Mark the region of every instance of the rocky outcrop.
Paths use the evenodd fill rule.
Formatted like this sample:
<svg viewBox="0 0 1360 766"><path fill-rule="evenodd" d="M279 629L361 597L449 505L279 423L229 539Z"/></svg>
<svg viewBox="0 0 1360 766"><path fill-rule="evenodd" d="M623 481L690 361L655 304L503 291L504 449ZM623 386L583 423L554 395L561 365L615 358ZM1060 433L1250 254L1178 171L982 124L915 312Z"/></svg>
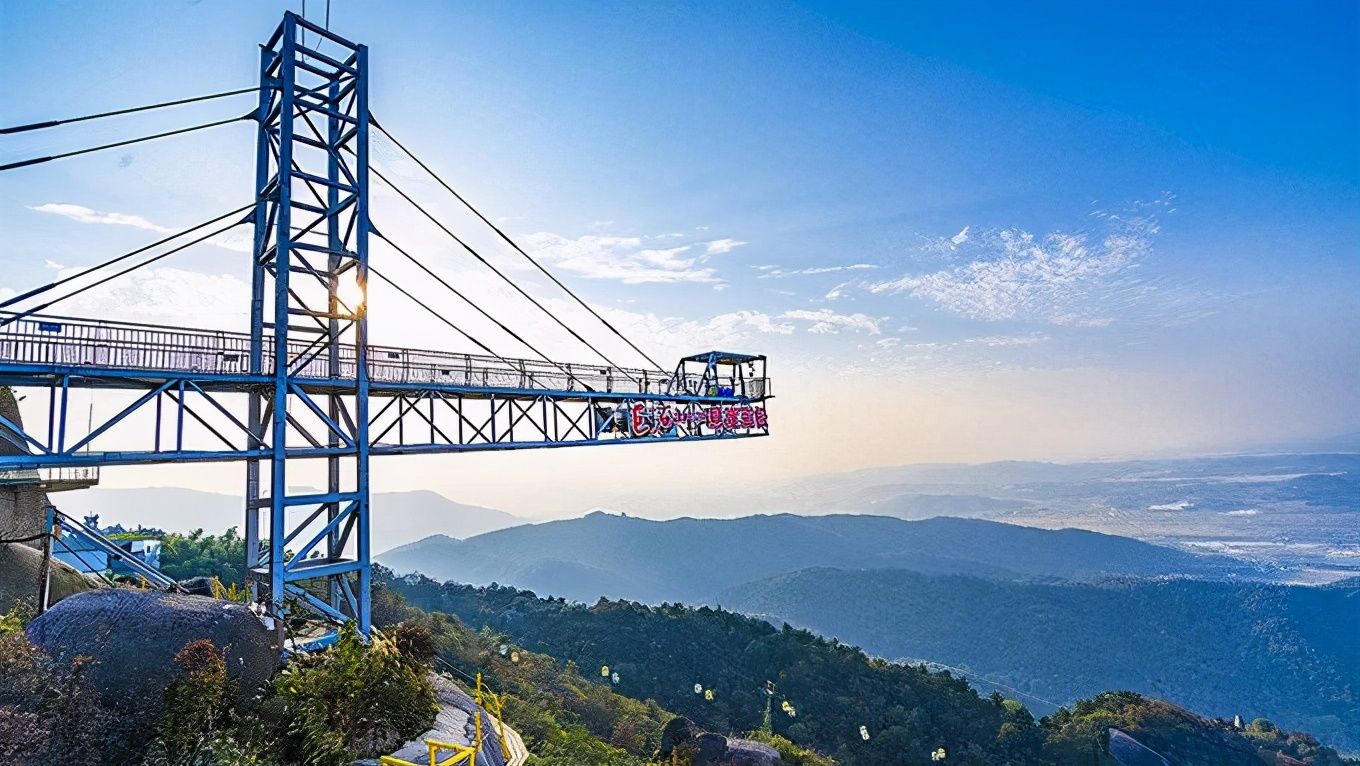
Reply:
<svg viewBox="0 0 1360 766"><path fill-rule="evenodd" d="M439 710L432 728L389 754L412 763L428 763L427 739L458 744L469 745L475 740L476 725L474 716L481 717L482 733L482 749L478 756L476 766L506 766L508 759L502 750L493 719L477 705L471 696L453 682L437 674L429 674L438 698ZM378 759L357 761L355 766L378 766ZM450 757L450 752L442 752L441 758Z"/></svg>
<svg viewBox="0 0 1360 766"><path fill-rule="evenodd" d="M87 678L103 700L124 720L159 721L164 690L181 673L174 656L188 643L207 638L223 653L229 681L234 685L240 703L249 704L278 667L281 646L278 639L245 605L192 595L120 588L113 588L76 594L60 601L29 624L26 632L31 641L63 664L80 655L95 660Z"/></svg>
<svg viewBox="0 0 1360 766"><path fill-rule="evenodd" d="M1144 745L1128 734L1116 728L1109 728L1107 749L1110 756L1118 766L1169 766L1169 762L1162 756Z"/></svg>
<svg viewBox="0 0 1360 766"><path fill-rule="evenodd" d="M700 730L689 718L677 717L670 720L663 729L661 741L655 760L665 764L676 763L688 766L782 766L783 762L778 752L771 747L755 741L731 738Z"/></svg>
<svg viewBox="0 0 1360 766"><path fill-rule="evenodd" d="M9 612L21 599L31 605L36 604L42 563L42 552L26 545L18 544L0 544L0 613ZM51 562L49 603L54 603L71 595L102 585L54 558Z"/></svg>

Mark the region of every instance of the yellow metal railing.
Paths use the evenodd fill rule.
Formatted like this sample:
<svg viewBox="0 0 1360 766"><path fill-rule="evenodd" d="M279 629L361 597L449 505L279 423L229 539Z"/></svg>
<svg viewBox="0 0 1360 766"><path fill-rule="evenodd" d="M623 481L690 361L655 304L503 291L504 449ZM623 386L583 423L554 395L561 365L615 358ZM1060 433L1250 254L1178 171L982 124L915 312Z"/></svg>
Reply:
<svg viewBox="0 0 1360 766"><path fill-rule="evenodd" d="M503 702L502 696L493 692L483 684L482 674L478 673L476 677L476 687L475 700L478 706L484 709L488 709L494 716L497 726L497 736L502 754L508 754L505 732L504 717L502 712ZM480 716L478 716L478 725L480 733ZM491 708L486 707L489 701Z"/></svg>
<svg viewBox="0 0 1360 766"><path fill-rule="evenodd" d="M494 715L498 730L497 735L502 753L507 752L506 740L502 713L503 701L501 697L488 689L483 682L482 674L477 673L474 693L474 700L478 708L474 713L474 741L468 745L444 742L430 738L424 740L427 747L428 760L426 764L417 764L387 754L379 758L381 766L457 766L464 764L475 766L483 745L482 710L488 710ZM441 759L445 751L453 754Z"/></svg>
<svg viewBox="0 0 1360 766"><path fill-rule="evenodd" d="M479 750L479 742L475 745L463 745L455 743L449 743L427 738L425 742L428 749L428 766L457 766L461 764L475 765ZM385 755L379 759L382 766L425 766L392 756ZM438 757L444 751L451 751L453 754L442 760Z"/></svg>

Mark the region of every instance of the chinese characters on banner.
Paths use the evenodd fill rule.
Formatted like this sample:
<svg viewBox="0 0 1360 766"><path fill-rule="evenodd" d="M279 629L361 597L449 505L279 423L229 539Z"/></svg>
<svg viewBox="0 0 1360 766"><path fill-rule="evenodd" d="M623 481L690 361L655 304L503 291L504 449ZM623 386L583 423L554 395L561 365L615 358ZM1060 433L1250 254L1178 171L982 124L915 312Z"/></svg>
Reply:
<svg viewBox="0 0 1360 766"><path fill-rule="evenodd" d="M693 409L683 409L664 404L634 403L631 408L631 431L634 436L645 436L653 434L665 434L678 425L689 426L702 426L714 431L727 430L764 429L768 426L767 413L763 408L743 405L697 407Z"/></svg>

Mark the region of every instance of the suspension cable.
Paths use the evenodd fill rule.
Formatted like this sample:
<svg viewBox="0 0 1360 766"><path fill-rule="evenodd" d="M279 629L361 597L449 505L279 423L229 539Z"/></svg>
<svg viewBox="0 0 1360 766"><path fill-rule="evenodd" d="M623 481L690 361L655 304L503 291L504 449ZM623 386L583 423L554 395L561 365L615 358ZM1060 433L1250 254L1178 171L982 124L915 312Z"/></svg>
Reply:
<svg viewBox="0 0 1360 766"><path fill-rule="evenodd" d="M558 368L571 379L581 383L587 390L594 391L593 387L581 380L571 371L549 357L465 295L409 253L374 228L373 233L435 280L502 330L546 362Z"/></svg>
<svg viewBox="0 0 1360 766"><path fill-rule="evenodd" d="M498 354L488 346L475 338L419 299L370 264L368 271L382 280L390 286L457 332L488 354L507 365L508 369L514 369L514 365L507 359Z"/></svg>
<svg viewBox="0 0 1360 766"><path fill-rule="evenodd" d="M624 368L617 364L548 309L457 235L375 168L369 167L373 173L456 242L464 249L552 319L575 338L592 351L610 366L616 369L641 387L643 383L633 376Z"/></svg>
<svg viewBox="0 0 1360 766"><path fill-rule="evenodd" d="M113 265L158 246L164 244L235 214L240 213L255 206L254 202L220 215L184 230L175 233L132 251L87 268L75 274L60 279L0 302L0 310L16 303L46 292L67 283L88 275L96 271Z"/></svg>
<svg viewBox="0 0 1360 766"><path fill-rule="evenodd" d="M664 368L624 335L587 303L530 255L434 171L400 142L375 119L370 116L371 123L409 157L414 161L470 211L497 234L500 238L531 263L554 283L588 311L606 327L659 371L665 372Z"/></svg>
<svg viewBox="0 0 1360 766"><path fill-rule="evenodd" d="M22 125L0 128L0 136L48 128L90 120L122 115L233 96L258 91L259 85L235 90L189 98L175 100L63 119L45 121Z"/></svg>
<svg viewBox="0 0 1360 766"><path fill-rule="evenodd" d="M31 315L44 310L57 303L68 299L136 270L149 265L236 227L253 219L247 218L229 224L184 244L178 246L158 255L128 267L45 303L12 315L0 320L0 328Z"/></svg>
<svg viewBox="0 0 1360 766"><path fill-rule="evenodd" d="M188 127L121 141L53 155L27 159L0 165L0 172L104 150L215 127L239 121L254 119L254 113L246 115L210 122Z"/></svg>

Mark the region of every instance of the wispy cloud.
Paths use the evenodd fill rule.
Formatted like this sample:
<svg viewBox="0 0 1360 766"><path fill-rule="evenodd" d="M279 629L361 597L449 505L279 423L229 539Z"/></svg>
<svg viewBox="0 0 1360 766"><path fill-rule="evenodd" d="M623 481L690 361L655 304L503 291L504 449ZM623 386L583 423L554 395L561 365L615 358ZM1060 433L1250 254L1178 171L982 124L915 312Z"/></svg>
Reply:
<svg viewBox="0 0 1360 766"><path fill-rule="evenodd" d="M880 323L883 318L874 318L862 313L842 314L827 309L817 310L793 310L783 312L780 317L787 320L798 320L810 323L806 331L816 334L835 334L841 331L864 332L871 335L881 334Z"/></svg>
<svg viewBox="0 0 1360 766"><path fill-rule="evenodd" d="M175 230L154 223L141 216L114 212L97 211L84 206L66 203L47 203L28 207L33 211L56 215L82 223L126 226L166 234L171 233Z"/></svg>
<svg viewBox="0 0 1360 766"><path fill-rule="evenodd" d="M1142 280L1137 269L1152 251L1152 243L1160 227L1154 213L1141 208L1136 215L1124 216L1098 213L1096 217L1106 229L1102 234L1055 232L1040 236L1015 228L971 236L967 227L948 241L971 258L968 262L929 273L905 275L899 278L865 284L866 289L875 294L903 294L929 301L952 313L984 321L1027 319L1071 326L1103 326L1114 321L1110 315L1137 293ZM1143 203L1143 208L1169 203Z"/></svg>
<svg viewBox="0 0 1360 766"><path fill-rule="evenodd" d="M572 238L549 232L539 232L524 236L524 242L533 253L560 269L586 278L614 280L629 284L656 283L722 283L715 268L707 265L712 256L728 253L747 242L729 238L662 248L646 246L644 237L598 235L592 234Z"/></svg>
<svg viewBox="0 0 1360 766"><path fill-rule="evenodd" d="M758 277L762 279L769 278L783 278L799 276L817 275L850 271L857 271L879 269L878 265L866 263L853 263L855 264L818 267L810 267L798 269L783 269L773 265L761 265L754 268L762 272Z"/></svg>
<svg viewBox="0 0 1360 766"><path fill-rule="evenodd" d="M159 225L139 215L115 212L99 211L84 206L67 203L46 203L35 206L28 206L31 211L55 215L81 223L102 225L125 226L162 234L170 234L180 230ZM211 238L207 241L222 248L239 252L250 252L252 246L251 235L248 227L240 226Z"/></svg>
<svg viewBox="0 0 1360 766"><path fill-rule="evenodd" d="M61 303L60 314L226 329L243 329L246 325L250 303L249 283L231 274L209 274L170 267L149 267L131 272ZM79 269L49 264L58 267L57 276L66 277L76 274ZM74 283L81 285L90 284L89 278ZM9 288L0 288L0 293L13 291Z"/></svg>
<svg viewBox="0 0 1360 766"><path fill-rule="evenodd" d="M709 255L724 254L730 252L737 247L748 244L747 242L742 241L730 238L723 238L705 243L705 253Z"/></svg>
<svg viewBox="0 0 1360 766"><path fill-rule="evenodd" d="M716 270L703 264L704 260L688 244L667 248L646 248L642 238L598 235L586 235L573 239L545 231L527 235L524 240L530 251L560 269L586 278L615 280L628 284L655 283L713 283L719 281Z"/></svg>
<svg viewBox="0 0 1360 766"><path fill-rule="evenodd" d="M793 310L774 312L746 309L722 313L703 319L666 317L619 308L610 308L606 314L608 319L628 335L647 339L648 349L655 348L664 355L671 356L692 353L695 348L715 348L738 349L752 347L764 348L760 336L792 336L798 333L829 334L843 331L877 335L882 319L859 314L844 315L825 310L819 311Z"/></svg>

